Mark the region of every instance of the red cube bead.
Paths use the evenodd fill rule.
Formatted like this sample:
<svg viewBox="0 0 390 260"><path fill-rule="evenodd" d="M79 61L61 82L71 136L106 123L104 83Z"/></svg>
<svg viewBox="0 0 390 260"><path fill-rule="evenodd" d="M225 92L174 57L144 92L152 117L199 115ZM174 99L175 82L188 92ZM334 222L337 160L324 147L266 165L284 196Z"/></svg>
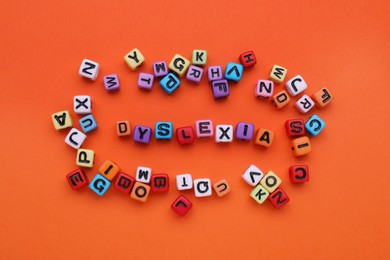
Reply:
<svg viewBox="0 0 390 260"><path fill-rule="evenodd" d="M134 178L125 173L121 172L120 172L117 177L114 186L117 190L122 192L129 195L136 181Z"/></svg>
<svg viewBox="0 0 390 260"><path fill-rule="evenodd" d="M304 121L301 119L293 119L291 120L287 120L285 123L285 127L287 136L290 137L297 137L305 135L306 133L304 125Z"/></svg>
<svg viewBox="0 0 390 260"><path fill-rule="evenodd" d="M249 51L242 53L239 57L240 62L245 68L247 67L254 66L257 62L256 57L253 51Z"/></svg>
<svg viewBox="0 0 390 260"><path fill-rule="evenodd" d="M192 126L187 126L185 127L177 128L176 133L178 142L182 145L186 144L190 144L194 142L195 138L195 136L194 131Z"/></svg>
<svg viewBox="0 0 390 260"><path fill-rule="evenodd" d="M169 189L169 178L168 174L153 174L151 178L151 191L154 192L167 192Z"/></svg>
<svg viewBox="0 0 390 260"><path fill-rule="evenodd" d="M289 199L287 195L281 188L277 188L275 191L270 194L268 198L273 206L276 208L280 208L287 204L289 201Z"/></svg>
<svg viewBox="0 0 390 260"><path fill-rule="evenodd" d="M192 208L192 204L191 201L186 198L182 195L180 195L173 203L171 206L171 207L178 215L183 216L188 213L188 211Z"/></svg>
<svg viewBox="0 0 390 260"><path fill-rule="evenodd" d="M89 181L87 177L82 169L77 169L71 172L66 175L66 178L69 184L72 189L77 190L89 184Z"/></svg>
<svg viewBox="0 0 390 260"><path fill-rule="evenodd" d="M290 181L293 183L299 183L308 182L309 180L309 170L307 165L294 165L289 168L289 173Z"/></svg>

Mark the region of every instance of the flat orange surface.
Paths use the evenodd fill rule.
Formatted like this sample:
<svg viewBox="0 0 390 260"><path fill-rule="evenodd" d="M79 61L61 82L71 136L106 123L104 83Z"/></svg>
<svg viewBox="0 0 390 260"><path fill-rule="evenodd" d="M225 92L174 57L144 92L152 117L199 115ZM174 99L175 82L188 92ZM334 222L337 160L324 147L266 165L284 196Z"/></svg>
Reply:
<svg viewBox="0 0 390 260"><path fill-rule="evenodd" d="M389 125L390 5L389 1L346 1L342 0L310 1L217 1L1 1L0 6L1 141L0 202L0 259L293 259L386 259L390 258L389 227L390 210L389 139ZM76 151L63 142L68 131L55 132L50 117L52 113L66 109L70 111L77 129L79 116L72 111L72 97L81 94L92 95L94 113L99 129L89 135L83 147L96 150L95 167L85 172L91 180L104 160L113 160L128 174L134 175L137 165L150 166L154 172L169 173L171 189L166 195L151 194L144 205L111 188L102 199L87 188L77 191L71 190L64 176L75 168ZM258 57L257 66L246 70L242 80L231 87L231 94L226 101L214 101L206 78L197 86L183 80L180 88L171 96L166 95L156 82L151 92L140 91L136 85L139 72L152 72L152 62L162 60L169 61L177 52L191 59L192 49L207 49L209 65L226 65L228 61L237 62L240 53L252 49ZM114 124L120 120L153 127L156 121L172 121L175 127L191 125L198 119L212 119L214 124L235 124L240 121L252 122L257 127L275 130L275 143L267 149L236 140L229 144L217 144L211 139L196 140L192 146L180 146L175 138L167 142L157 142L154 138L149 145L138 145L131 139L117 138ZM299 74L308 82L308 95L326 85L336 98L327 108L302 115L291 104L279 111L269 101L255 99L254 86L258 79L266 78L274 63L288 68L287 79ZM252 188L241 179L242 173L252 163L264 171L273 170L282 180L282 186L291 199L283 209L274 209L269 202L259 205L248 196ZM284 129L285 120L297 117L307 118L315 112L326 121L327 126L319 136L312 139L313 151L307 157L296 158L292 155ZM180 192L175 188L174 175L189 172L196 178L209 177L213 183L225 177L233 190L225 197L195 198L193 192ZM99 76L95 83L82 79L77 72L83 57L95 60L102 66ZM288 167L300 163L309 164L311 182L293 186L288 180ZM134 73L126 67L122 56L135 47L139 48L146 58L144 65ZM169 207L179 194L187 196L195 205L185 218L177 216ZM117 94L108 94L103 87L103 75L118 73L122 87ZM285 89L284 83L275 88Z"/></svg>

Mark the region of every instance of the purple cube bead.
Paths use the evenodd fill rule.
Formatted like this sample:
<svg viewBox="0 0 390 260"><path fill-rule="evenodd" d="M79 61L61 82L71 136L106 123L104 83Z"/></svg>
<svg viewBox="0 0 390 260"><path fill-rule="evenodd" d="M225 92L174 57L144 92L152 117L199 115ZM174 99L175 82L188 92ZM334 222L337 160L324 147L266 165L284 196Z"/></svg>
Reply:
<svg viewBox="0 0 390 260"><path fill-rule="evenodd" d="M104 84L106 91L111 92L111 91L115 91L119 90L120 86L119 79L117 74L110 74L112 75L108 75L104 76L103 81L104 79Z"/></svg>
<svg viewBox="0 0 390 260"><path fill-rule="evenodd" d="M152 129L150 127L144 126L140 126L138 125L134 127L133 140L140 143L144 143L146 144L150 143L152 133Z"/></svg>
<svg viewBox="0 0 390 260"><path fill-rule="evenodd" d="M212 89L215 100L216 99L224 98L228 97L230 93L229 88L228 81L226 80L218 80L212 82Z"/></svg>
<svg viewBox="0 0 390 260"><path fill-rule="evenodd" d="M156 77L160 77L164 76L168 74L168 68L165 61L161 61L153 63L153 69L155 78Z"/></svg>
<svg viewBox="0 0 390 260"><path fill-rule="evenodd" d="M191 65L188 70L187 72L186 79L197 84L200 82L203 74L203 69L194 65Z"/></svg>
<svg viewBox="0 0 390 260"><path fill-rule="evenodd" d="M239 122L236 127L236 131L235 134L237 139L246 140L252 140L254 132L254 125L249 123L241 122Z"/></svg>
<svg viewBox="0 0 390 260"><path fill-rule="evenodd" d="M153 85L154 77L152 74L145 73L141 73L139 74L138 83L138 87L142 89L149 90L151 90Z"/></svg>
<svg viewBox="0 0 390 260"><path fill-rule="evenodd" d="M222 66L209 66L208 69L208 81L222 80L223 75L222 70Z"/></svg>

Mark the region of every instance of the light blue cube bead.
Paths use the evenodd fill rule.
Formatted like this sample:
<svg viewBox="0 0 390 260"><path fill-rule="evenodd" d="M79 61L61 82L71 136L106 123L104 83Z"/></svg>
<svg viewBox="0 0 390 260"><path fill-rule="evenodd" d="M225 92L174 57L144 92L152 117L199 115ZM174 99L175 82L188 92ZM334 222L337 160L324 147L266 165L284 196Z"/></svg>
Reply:
<svg viewBox="0 0 390 260"><path fill-rule="evenodd" d="M180 85L180 81L179 78L172 73L168 73L165 77L161 79L160 84L160 85L165 92L169 94L173 93Z"/></svg>
<svg viewBox="0 0 390 260"><path fill-rule="evenodd" d="M92 115L93 114L89 114L89 115L82 117L79 121L81 127L83 131L83 132L87 133L92 131L96 129L98 127L96 121Z"/></svg>
<svg viewBox="0 0 390 260"><path fill-rule="evenodd" d="M102 196L106 193L109 188L111 183L101 175L99 174L98 173L90 183L89 186L90 189L100 196Z"/></svg>
<svg viewBox="0 0 390 260"><path fill-rule="evenodd" d="M237 82L241 80L243 73L243 65L237 63L233 63L231 62L227 64L224 77L225 77L225 79Z"/></svg>
<svg viewBox="0 0 390 260"><path fill-rule="evenodd" d="M172 139L173 133L173 124L170 122L156 122L155 127L155 137L156 139L167 140Z"/></svg>
<svg viewBox="0 0 390 260"><path fill-rule="evenodd" d="M317 136L324 128L326 124L325 123L321 118L314 114L314 115L309 118L309 119L305 124L305 128L308 133L313 136Z"/></svg>

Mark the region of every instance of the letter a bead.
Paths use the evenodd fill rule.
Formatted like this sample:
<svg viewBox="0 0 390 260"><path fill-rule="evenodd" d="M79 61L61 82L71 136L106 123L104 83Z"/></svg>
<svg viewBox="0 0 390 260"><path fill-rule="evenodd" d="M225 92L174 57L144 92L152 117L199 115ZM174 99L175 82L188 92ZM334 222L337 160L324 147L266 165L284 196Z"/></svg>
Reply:
<svg viewBox="0 0 390 260"><path fill-rule="evenodd" d="M67 110L63 110L65 111L62 111L52 114L52 121L55 129L58 130L66 129L67 128L72 127L72 119L68 111Z"/></svg>

